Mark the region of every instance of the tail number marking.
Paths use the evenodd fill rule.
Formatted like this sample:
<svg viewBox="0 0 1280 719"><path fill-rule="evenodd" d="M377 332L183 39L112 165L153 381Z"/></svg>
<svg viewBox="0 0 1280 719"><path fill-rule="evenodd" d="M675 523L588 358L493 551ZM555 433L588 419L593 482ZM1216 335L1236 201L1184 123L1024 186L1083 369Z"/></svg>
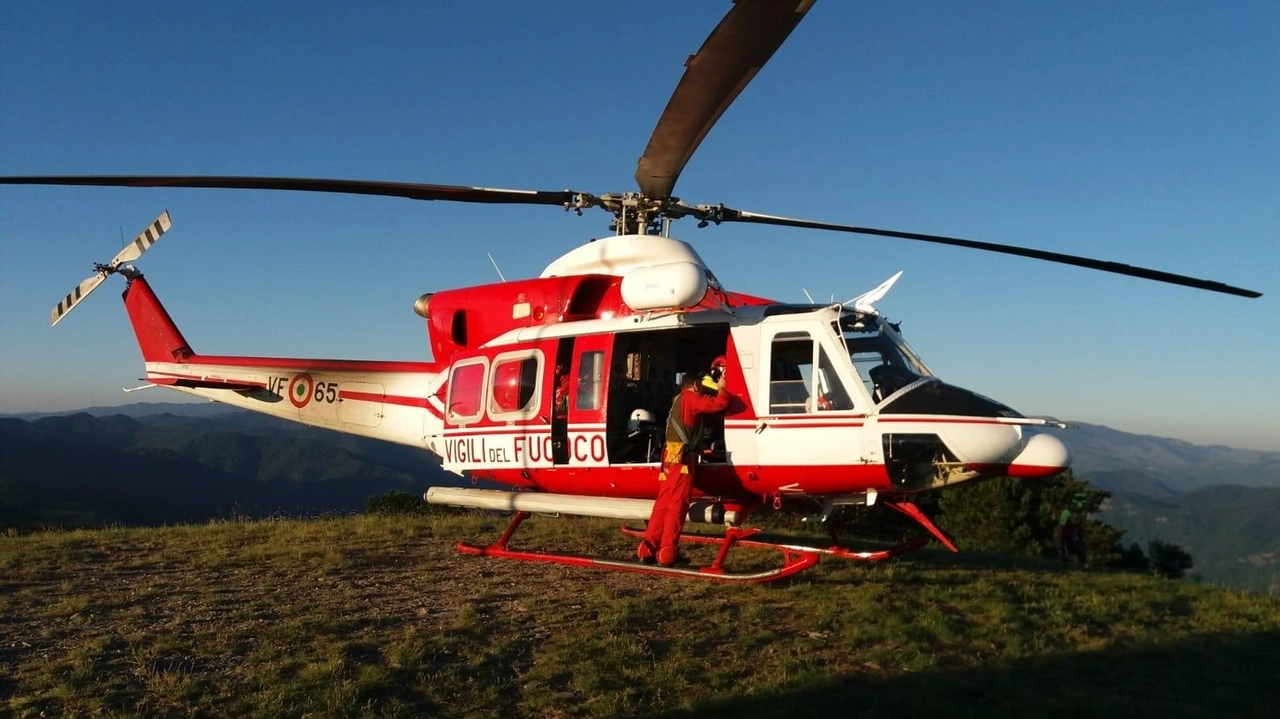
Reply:
<svg viewBox="0 0 1280 719"><path fill-rule="evenodd" d="M308 373L300 373L289 379L285 393L289 400L296 408L301 409L305 407L311 402L330 404L339 401L339 382L316 382ZM270 377L268 383L268 390L278 394L285 384L285 377Z"/></svg>

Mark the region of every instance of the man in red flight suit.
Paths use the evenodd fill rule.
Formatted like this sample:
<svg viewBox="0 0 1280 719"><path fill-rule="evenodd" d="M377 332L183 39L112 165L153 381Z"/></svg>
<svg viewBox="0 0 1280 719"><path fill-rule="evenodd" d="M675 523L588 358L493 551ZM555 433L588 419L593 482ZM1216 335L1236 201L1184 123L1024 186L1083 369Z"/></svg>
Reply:
<svg viewBox="0 0 1280 719"><path fill-rule="evenodd" d="M637 549L637 557L643 562L671 566L679 560L678 544L691 499L696 467L704 443L703 419L705 415L723 412L729 405L729 396L724 387L725 357L718 357L712 364L711 375L700 378L692 372L685 375L668 417L665 448L659 478L659 489L643 539Z"/></svg>
<svg viewBox="0 0 1280 719"><path fill-rule="evenodd" d="M555 371L556 381L553 398L553 409L555 417L566 417L568 413L569 400L570 378L567 365L561 364L557 364Z"/></svg>

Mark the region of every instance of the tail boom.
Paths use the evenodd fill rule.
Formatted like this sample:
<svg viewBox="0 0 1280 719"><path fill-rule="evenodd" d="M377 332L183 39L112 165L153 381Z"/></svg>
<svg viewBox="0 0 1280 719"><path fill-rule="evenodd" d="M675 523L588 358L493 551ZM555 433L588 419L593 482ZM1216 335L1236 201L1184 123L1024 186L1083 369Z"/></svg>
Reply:
<svg viewBox="0 0 1280 719"><path fill-rule="evenodd" d="M146 366L146 380L154 384L245 409L301 423L421 447L425 436L442 423L443 400L438 395L443 376L440 364L432 363L198 355L190 346L142 275L133 275L125 291L124 302Z"/></svg>

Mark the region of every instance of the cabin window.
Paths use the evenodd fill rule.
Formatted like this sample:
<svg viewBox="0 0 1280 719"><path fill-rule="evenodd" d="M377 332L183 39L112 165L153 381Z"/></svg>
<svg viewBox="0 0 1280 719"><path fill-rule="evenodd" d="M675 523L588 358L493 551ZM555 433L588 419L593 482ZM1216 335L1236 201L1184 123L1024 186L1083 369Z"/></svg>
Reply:
<svg viewBox="0 0 1280 719"><path fill-rule="evenodd" d="M534 351L526 351L516 354L499 355L494 361L492 372L492 385L489 413L494 419L510 419L531 416L537 412L539 396L537 390L541 367L541 353Z"/></svg>
<svg viewBox="0 0 1280 719"><path fill-rule="evenodd" d="M449 421L455 424L464 424L479 419L483 411L483 401L487 364L484 360L479 360L456 365L451 373L447 403Z"/></svg>
<svg viewBox="0 0 1280 719"><path fill-rule="evenodd" d="M590 351L580 354L578 380L575 407L580 410L599 410L602 405L602 398L604 363L604 351Z"/></svg>

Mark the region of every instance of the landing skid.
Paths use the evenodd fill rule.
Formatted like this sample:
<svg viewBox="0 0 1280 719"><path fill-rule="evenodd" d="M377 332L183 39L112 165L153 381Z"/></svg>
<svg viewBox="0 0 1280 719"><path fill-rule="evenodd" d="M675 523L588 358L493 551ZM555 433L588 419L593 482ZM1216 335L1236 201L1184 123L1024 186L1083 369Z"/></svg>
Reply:
<svg viewBox="0 0 1280 719"><path fill-rule="evenodd" d="M517 512L505 531L497 541L486 546L459 543L456 550L463 554L490 557L542 562L599 569L727 583L765 583L793 575L817 564L822 550L787 546L742 539L760 531L755 529L728 528L724 537L712 537L700 535L683 535L682 540L703 544L716 544L721 548L711 565L697 568L666 567L576 555L514 550L509 548L509 541L523 521L531 515L527 512ZM775 569L749 573L735 573L724 570L723 564L729 550L734 546L772 549L783 554L783 566ZM624 527L623 532L629 534L637 531Z"/></svg>
<svg viewBox="0 0 1280 719"><path fill-rule="evenodd" d="M727 528L726 537L736 532L729 544L749 548L759 548L824 556L856 561L883 561L923 547L929 543L930 536L919 537L890 548L874 551L856 551L840 545L838 536L839 524L828 525L829 534L832 544L827 547L815 547L802 544L794 544L784 541L752 540L743 538L761 531L757 529L745 529ZM914 520L953 553L960 551L954 544L914 503L887 501L883 504ZM695 534L682 534L679 541L703 544L721 544L724 540L714 536ZM625 535L637 538L643 536L643 531L623 526L622 531ZM717 567L727 549L723 548L716 562Z"/></svg>
<svg viewBox="0 0 1280 719"><path fill-rule="evenodd" d="M735 541L734 546L757 549L772 549L784 552L791 552L814 555L815 559L824 556L857 561L882 561L925 546L930 541L928 537L919 537L890 548L874 551L857 551L841 546L837 543L827 547L815 547L802 544L792 544L778 541L739 539ZM686 533L680 536L680 541L698 544L720 544L723 540L716 536ZM639 538L643 536L643 530L624 526L621 531L627 536ZM737 530L745 535L758 533L759 529ZM732 527L728 531L735 531Z"/></svg>

